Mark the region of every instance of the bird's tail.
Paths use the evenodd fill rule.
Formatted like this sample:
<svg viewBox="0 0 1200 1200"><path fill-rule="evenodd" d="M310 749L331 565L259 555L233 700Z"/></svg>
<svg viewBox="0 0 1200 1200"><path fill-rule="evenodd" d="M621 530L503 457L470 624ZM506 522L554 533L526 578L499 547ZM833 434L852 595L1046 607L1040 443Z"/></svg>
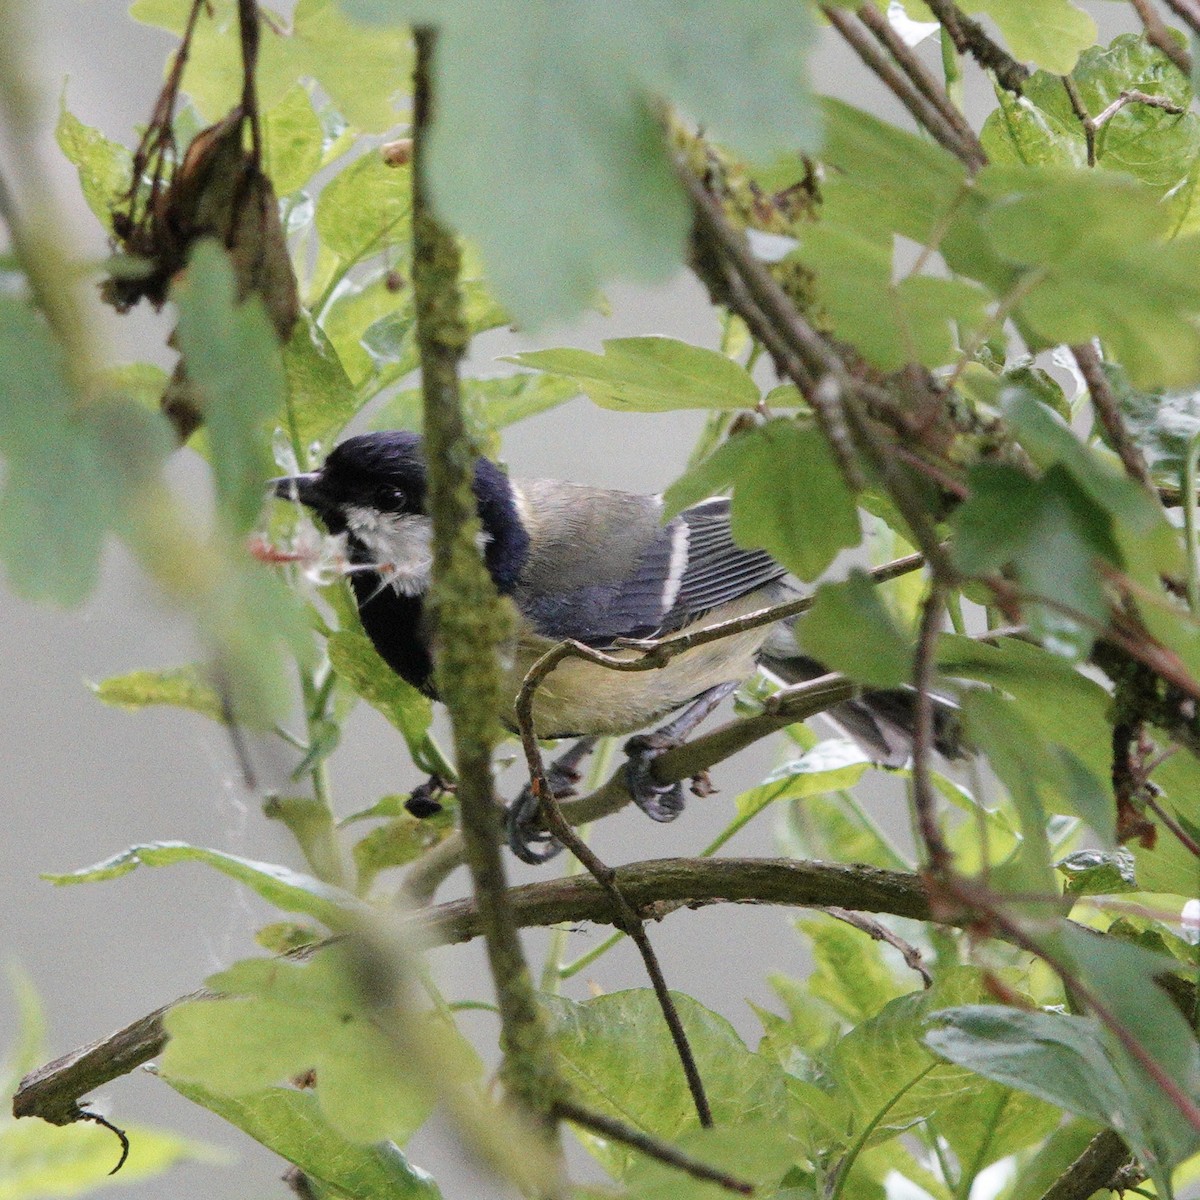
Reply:
<svg viewBox="0 0 1200 1200"><path fill-rule="evenodd" d="M916 718L916 692L911 689L866 689L856 698L831 707L824 715L853 738L876 765L892 768L903 767L911 759ZM781 636L766 647L759 660L765 670L785 684L802 683L828 673L828 669L819 662L798 652L789 631L780 630ZM965 753L957 707L949 700L935 696L933 711L934 748L946 759L961 759Z"/></svg>

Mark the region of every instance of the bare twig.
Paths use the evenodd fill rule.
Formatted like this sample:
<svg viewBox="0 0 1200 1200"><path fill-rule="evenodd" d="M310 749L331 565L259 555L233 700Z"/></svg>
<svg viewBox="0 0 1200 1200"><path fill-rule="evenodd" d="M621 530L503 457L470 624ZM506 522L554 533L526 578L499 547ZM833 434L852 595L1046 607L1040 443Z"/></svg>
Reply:
<svg viewBox="0 0 1200 1200"><path fill-rule="evenodd" d="M976 134L938 79L927 69L913 49L899 36L889 20L879 9L869 4L865 4L855 11L859 18L885 47L922 95L934 105L954 128L965 146L977 147L982 157L983 151Z"/></svg>
<svg viewBox="0 0 1200 1200"><path fill-rule="evenodd" d="M940 22L959 53L971 55L981 67L993 72L998 82L1008 91L1021 95L1030 71L990 38L982 26L967 16L950 0L928 0L928 6Z"/></svg>
<svg viewBox="0 0 1200 1200"><path fill-rule="evenodd" d="M1176 67L1186 76L1190 78L1193 64L1189 53L1176 39L1154 9L1150 0L1130 0L1145 29L1147 40L1171 60Z"/></svg>
<svg viewBox="0 0 1200 1200"><path fill-rule="evenodd" d="M730 1191L748 1196L755 1190L753 1185L698 1160L668 1144L625 1123L585 1108L570 1101L561 1099L555 1103L555 1110L560 1117L612 1141L627 1145L656 1160L673 1167L695 1178L712 1182Z"/></svg>
<svg viewBox="0 0 1200 1200"><path fill-rule="evenodd" d="M932 986L933 978L919 950L880 922L862 914L838 907L828 907L824 910L831 916L865 933L873 939L890 945L900 953L907 966L921 976L925 989Z"/></svg>
<svg viewBox="0 0 1200 1200"><path fill-rule="evenodd" d="M969 137L964 136L962 123L948 116L939 103L929 98L922 89L898 70L866 35L863 26L846 11L833 5L822 5L822 13L839 32L864 63L900 101L919 124L927 130L946 149L967 163L974 170L986 164L986 155L968 126Z"/></svg>
<svg viewBox="0 0 1200 1200"><path fill-rule="evenodd" d="M1074 81L1070 75L1064 75L1060 77L1074 113L1084 130L1088 167L1096 167L1096 123L1090 115Z"/></svg>
<svg viewBox="0 0 1200 1200"><path fill-rule="evenodd" d="M1153 795L1148 795L1144 797L1144 804L1161 820L1164 825L1193 856L1200 858L1200 845L1163 807Z"/></svg>
<svg viewBox="0 0 1200 1200"><path fill-rule="evenodd" d="M552 650L535 663L523 682L515 707L520 736L528 767L533 794L538 799L543 821L550 833L579 861L611 898L615 912L614 924L631 938L639 951L677 1052L701 1125L710 1128L714 1122L701 1075L676 1006L670 994L661 965L647 935L643 920L622 893L614 870L602 861L576 833L564 816L547 778L534 724L533 703L537 690L556 661ZM553 659L548 669L544 664Z"/></svg>
<svg viewBox="0 0 1200 1200"><path fill-rule="evenodd" d="M923 606L918 640L914 661L914 684L917 694L912 767L913 800L916 810L919 829L927 850L929 871L936 878L943 876L951 867L952 855L946 842L938 819L936 793L932 783L930 761L933 750L934 732L932 688L936 640L944 610L945 593L941 584L935 581Z"/></svg>

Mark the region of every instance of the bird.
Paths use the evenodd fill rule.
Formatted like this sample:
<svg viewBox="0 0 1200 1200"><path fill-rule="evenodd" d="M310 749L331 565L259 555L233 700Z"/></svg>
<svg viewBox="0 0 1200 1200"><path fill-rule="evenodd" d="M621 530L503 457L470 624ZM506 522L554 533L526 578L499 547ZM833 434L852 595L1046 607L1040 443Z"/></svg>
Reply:
<svg viewBox="0 0 1200 1200"><path fill-rule="evenodd" d="M635 653L627 644L706 627L797 597L799 584L768 552L739 545L731 534L729 498L713 496L664 521L663 497L544 479L514 479L487 457L476 460L474 484L483 560L500 595L510 598L517 612L517 632L505 655L503 724L516 731L515 701L529 668L549 649L566 639L620 655ZM406 430L353 435L331 450L320 469L270 480L273 495L309 507L331 534L345 540L348 574L364 629L384 662L405 681L435 700L434 649L424 607L432 572L432 522L426 511L427 472L423 438ZM672 821L685 807L681 784L661 785L651 777L651 759L681 738L760 666L786 684L825 675L826 668L800 651L789 625L783 622L738 633L686 650L657 670L618 673L580 658L563 659L534 694L533 723L539 739L560 739L632 734L684 710L662 729L627 742L627 781L635 801L653 820ZM916 694L906 689L870 690L828 712L880 766L902 767L910 756ZM537 823L537 804L527 790L509 812L508 843L524 861L543 862L557 847ZM939 700L935 705L935 745L948 758L960 754L952 705Z"/></svg>

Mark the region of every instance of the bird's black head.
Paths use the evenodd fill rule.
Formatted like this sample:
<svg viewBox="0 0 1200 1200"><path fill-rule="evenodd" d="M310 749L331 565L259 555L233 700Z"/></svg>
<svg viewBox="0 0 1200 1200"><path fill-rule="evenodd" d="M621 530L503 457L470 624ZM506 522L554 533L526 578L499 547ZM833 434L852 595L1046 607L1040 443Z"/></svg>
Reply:
<svg viewBox="0 0 1200 1200"><path fill-rule="evenodd" d="M404 431L389 431L355 436L344 441L332 451L319 471L271 481L276 496L301 501L320 516L331 533L349 532L353 543L355 522L366 512L395 517L426 515L427 475L422 436ZM475 469L474 490L479 515L486 537L485 560L498 589L504 594L513 591L528 553L528 537L517 510L513 489L506 475L492 461L480 458Z"/></svg>

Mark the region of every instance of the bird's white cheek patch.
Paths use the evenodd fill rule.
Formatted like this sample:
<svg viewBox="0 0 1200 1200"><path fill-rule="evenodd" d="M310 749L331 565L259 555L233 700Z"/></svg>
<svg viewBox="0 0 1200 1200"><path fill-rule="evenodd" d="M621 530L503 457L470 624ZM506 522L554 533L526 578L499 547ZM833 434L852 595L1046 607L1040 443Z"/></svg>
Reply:
<svg viewBox="0 0 1200 1200"><path fill-rule="evenodd" d="M345 515L349 532L370 551L373 565L385 582L402 595L419 595L427 591L430 585L432 568L432 524L429 518L420 514L387 514L368 508L355 506L347 508Z"/></svg>

